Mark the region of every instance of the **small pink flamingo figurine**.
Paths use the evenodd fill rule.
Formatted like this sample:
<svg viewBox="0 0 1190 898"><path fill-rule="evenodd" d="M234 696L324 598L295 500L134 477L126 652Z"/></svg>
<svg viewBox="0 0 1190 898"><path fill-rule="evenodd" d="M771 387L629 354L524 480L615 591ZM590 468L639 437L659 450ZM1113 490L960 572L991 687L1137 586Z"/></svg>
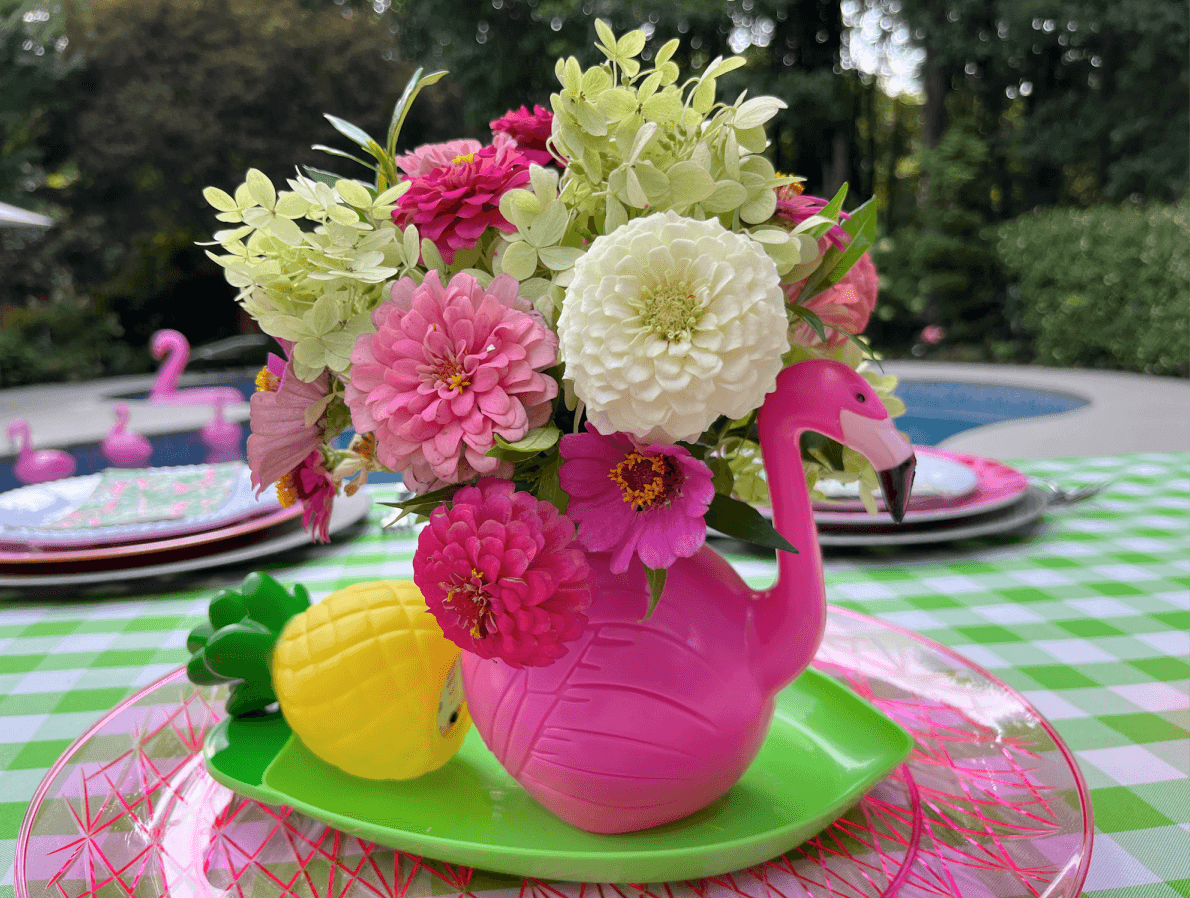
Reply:
<svg viewBox="0 0 1190 898"><path fill-rule="evenodd" d="M200 436L210 451L205 459L209 463L242 459L242 425L227 421L224 416L225 400L220 399L215 402L215 412L212 420L201 429Z"/></svg>
<svg viewBox="0 0 1190 898"><path fill-rule="evenodd" d="M148 398L151 402L165 404L213 404L220 400L230 403L244 402L244 396L235 387L214 387L177 389L177 383L190 357L190 347L186 337L177 330L163 329L154 333L149 347L155 359L164 359Z"/></svg>
<svg viewBox="0 0 1190 898"><path fill-rule="evenodd" d="M124 468L137 468L145 466L148 462L153 450L150 441L143 435L127 428L130 413L127 404L117 404L113 409L118 420L101 444L102 455L114 466Z"/></svg>
<svg viewBox="0 0 1190 898"><path fill-rule="evenodd" d="M26 420L17 418L10 422L7 428L8 437L19 444L18 457L12 471L16 479L25 484L41 483L66 478L74 474L77 464L74 458L67 452L55 449L32 450L30 431Z"/></svg>

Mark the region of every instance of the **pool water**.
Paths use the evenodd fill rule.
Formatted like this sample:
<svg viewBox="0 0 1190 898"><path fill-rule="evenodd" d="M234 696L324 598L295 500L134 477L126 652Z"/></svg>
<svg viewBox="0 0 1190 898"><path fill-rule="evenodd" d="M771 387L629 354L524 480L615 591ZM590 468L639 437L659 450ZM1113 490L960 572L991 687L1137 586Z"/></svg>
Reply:
<svg viewBox="0 0 1190 898"><path fill-rule="evenodd" d="M998 422L1057 414L1087 405L1087 400L1068 394L1031 388L962 382L921 381L901 379L895 392L906 405L907 412L896 420L898 428L909 436L915 445L932 446L964 430Z"/></svg>
<svg viewBox="0 0 1190 898"><path fill-rule="evenodd" d="M915 445L933 446L959 432L986 424L1061 413L1085 405L1087 401L1071 395L1036 389L961 382L938 382L901 379L896 394L906 403L907 413L896 420L898 428L908 434ZM214 457L197 432L169 434L152 437L153 451L149 466L173 466L245 458L248 429L246 423L239 450ZM77 462L77 476L93 473L110 466L97 443L69 448ZM0 463L0 492L21 486L12 473L12 459ZM371 482L399 480L399 475L371 475ZM253 384L246 382L233 384L249 396L254 389Z"/></svg>

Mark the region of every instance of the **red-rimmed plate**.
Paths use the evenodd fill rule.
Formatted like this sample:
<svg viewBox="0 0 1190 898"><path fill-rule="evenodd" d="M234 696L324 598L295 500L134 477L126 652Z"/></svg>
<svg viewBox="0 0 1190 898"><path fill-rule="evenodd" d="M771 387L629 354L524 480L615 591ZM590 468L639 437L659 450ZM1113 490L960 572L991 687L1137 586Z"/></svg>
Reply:
<svg viewBox="0 0 1190 898"><path fill-rule="evenodd" d="M1011 505L1021 499L1029 488L1029 481L1026 475L996 460L929 447L914 447L918 455L939 457L962 464L975 473L977 481L973 489L958 497L933 495L917 497L912 494L903 524L907 527L917 524L951 520L985 514ZM859 528L885 526L889 521L883 514L871 515L858 504L848 504L841 508L833 504L815 503L814 518L819 524L842 525Z"/></svg>
<svg viewBox="0 0 1190 898"><path fill-rule="evenodd" d="M206 732L223 716L220 691L194 688L179 670L121 704L71 746L42 782L21 827L16 848L14 885L18 898L166 898L265 898L296 894L317 898L513 895L565 898L609 894L629 898L664 895L674 898L834 898L938 898L1015 898L1022 895L1077 898L1089 866L1093 826L1087 786L1067 747L1025 698L981 668L937 643L853 612L832 608L815 667L843 682L913 733L917 744L908 761L821 834L779 857L732 874L662 886L620 885L592 892L585 884L503 876L378 847L284 808L237 797L205 774L201 753Z"/></svg>

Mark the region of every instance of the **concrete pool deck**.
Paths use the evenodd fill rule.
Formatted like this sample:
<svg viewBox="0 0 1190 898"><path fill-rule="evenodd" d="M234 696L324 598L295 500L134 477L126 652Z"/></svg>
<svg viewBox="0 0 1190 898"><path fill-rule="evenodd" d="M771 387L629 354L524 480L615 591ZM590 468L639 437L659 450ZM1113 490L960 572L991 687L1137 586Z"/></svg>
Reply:
<svg viewBox="0 0 1190 898"><path fill-rule="evenodd" d="M1001 460L1190 451L1190 380L1106 371L989 364L967 364L925 361L887 361L884 371L911 380L1027 387L1069 394L1087 401L1085 406L1056 414L984 425L961 432L940 442L944 448ZM130 407L130 428L151 437L159 434L199 430L213 418L210 406L158 405L142 399L118 398L149 391L155 375L141 375L70 384L37 385L0 391L0 462L16 453L3 429L14 417L28 420L36 449L101 442L114 423L113 405L123 401ZM239 371L184 375L179 387L249 378L256 372ZM228 421L247 422L248 402L225 408Z"/></svg>
<svg viewBox="0 0 1190 898"><path fill-rule="evenodd" d="M919 361L885 361L884 370L901 378L923 381L957 382L1031 388L1068 394L1085 400L1087 405L1057 414L999 422L966 430L941 441L939 445L950 450L1002 460L1132 454L1143 452L1190 452L1190 380L1110 371L990 364L969 364Z"/></svg>

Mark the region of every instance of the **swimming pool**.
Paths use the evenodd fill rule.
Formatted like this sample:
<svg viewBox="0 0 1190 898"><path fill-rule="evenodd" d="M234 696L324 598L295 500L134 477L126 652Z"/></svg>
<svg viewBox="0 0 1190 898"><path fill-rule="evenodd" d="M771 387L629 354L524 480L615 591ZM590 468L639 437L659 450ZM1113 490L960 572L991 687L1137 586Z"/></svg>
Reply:
<svg viewBox="0 0 1190 898"><path fill-rule="evenodd" d="M896 420L898 428L908 434L915 445L934 445L959 432L987 424L1066 412L1086 404L1086 400L1072 395L1040 389L975 383L914 380L906 378L899 382L897 394L907 406L907 413ZM246 425L238 452L214 459L196 431L152 436L153 452L149 465L169 466L245 457L248 429ZM78 464L76 475L90 474L109 466L98 443L68 447ZM13 458L0 462L0 492L21 486L12 473ZM256 387L250 380L231 384L249 397ZM372 475L371 481L398 481L399 475Z"/></svg>

